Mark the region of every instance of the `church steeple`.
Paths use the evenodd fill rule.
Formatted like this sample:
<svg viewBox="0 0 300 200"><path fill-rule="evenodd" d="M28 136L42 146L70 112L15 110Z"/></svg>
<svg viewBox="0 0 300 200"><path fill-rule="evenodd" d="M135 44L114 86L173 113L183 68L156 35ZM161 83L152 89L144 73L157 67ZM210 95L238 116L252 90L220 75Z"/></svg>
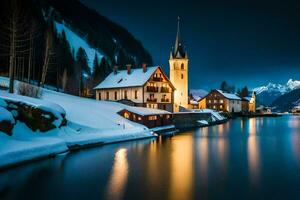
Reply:
<svg viewBox="0 0 300 200"><path fill-rule="evenodd" d="M171 51L171 55L170 58L180 59L183 58L187 58L187 54L182 43L180 31L180 17L178 16L177 33L175 43L174 49Z"/></svg>

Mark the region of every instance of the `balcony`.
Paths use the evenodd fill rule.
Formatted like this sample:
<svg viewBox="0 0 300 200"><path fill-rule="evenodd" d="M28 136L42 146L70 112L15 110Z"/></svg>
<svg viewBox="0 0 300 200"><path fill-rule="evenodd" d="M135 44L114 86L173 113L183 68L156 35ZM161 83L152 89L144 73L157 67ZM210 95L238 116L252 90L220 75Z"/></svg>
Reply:
<svg viewBox="0 0 300 200"><path fill-rule="evenodd" d="M161 87L161 91L160 89L161 93L169 93L170 92L169 88L165 87Z"/></svg>
<svg viewBox="0 0 300 200"><path fill-rule="evenodd" d="M157 99L155 98L147 98L147 102L152 103L157 103Z"/></svg>
<svg viewBox="0 0 300 200"><path fill-rule="evenodd" d="M158 92L158 87L151 86L147 86L147 92Z"/></svg>
<svg viewBox="0 0 300 200"><path fill-rule="evenodd" d="M161 101L163 103L169 103L170 101L170 100L166 98L162 98Z"/></svg>
<svg viewBox="0 0 300 200"><path fill-rule="evenodd" d="M161 77L153 77L152 80L158 82L162 82L163 80L163 78Z"/></svg>

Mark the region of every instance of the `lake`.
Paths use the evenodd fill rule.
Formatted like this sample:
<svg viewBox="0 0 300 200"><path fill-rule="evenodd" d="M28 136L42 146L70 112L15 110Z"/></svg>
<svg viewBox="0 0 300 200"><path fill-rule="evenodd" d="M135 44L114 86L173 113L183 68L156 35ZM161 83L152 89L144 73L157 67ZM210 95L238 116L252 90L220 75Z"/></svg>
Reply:
<svg viewBox="0 0 300 200"><path fill-rule="evenodd" d="M176 136L128 142L87 149L70 153L53 158L34 162L0 173L0 199L6 200L15 199L111 199L187 200L194 199L299 199L300 193L300 116L287 116L272 118L233 119L225 124L182 132Z"/></svg>

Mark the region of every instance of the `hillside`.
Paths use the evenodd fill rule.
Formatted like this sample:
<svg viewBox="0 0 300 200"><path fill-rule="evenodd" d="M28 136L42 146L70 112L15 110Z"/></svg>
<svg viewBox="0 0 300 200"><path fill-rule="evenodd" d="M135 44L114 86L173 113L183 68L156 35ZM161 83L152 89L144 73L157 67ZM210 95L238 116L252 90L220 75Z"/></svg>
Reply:
<svg viewBox="0 0 300 200"><path fill-rule="evenodd" d="M95 11L90 9L77 0L4 0L0 2L0 17L1 21L0 34L0 75L8 76L10 59L14 60L14 68L16 68L15 79L27 82L35 83L41 85L50 85L63 90L67 93L78 95L91 95L92 88L104 79L112 70L113 66L118 65L120 69L125 68L127 63L135 67L141 66L142 63L152 64L152 60L151 56L137 39L124 28L108 19ZM11 30L12 23L12 19L15 19L15 31ZM15 42L13 45L11 39L14 32ZM14 55L13 59L10 55Z"/></svg>
<svg viewBox="0 0 300 200"><path fill-rule="evenodd" d="M111 63L115 62L124 65L130 63L134 65L139 65L143 62L150 64L152 64L152 59L149 53L144 48L140 42L124 28L99 14L95 11L90 9L77 0L40 0L45 13L46 11L53 19L60 23L65 23L68 27L87 41L92 47L104 53L108 58Z"/></svg>
<svg viewBox="0 0 300 200"><path fill-rule="evenodd" d="M277 98L271 105L271 106L276 108L274 109L281 112L290 111L296 104L297 106L300 102L299 103L300 97L300 89L296 89L283 95Z"/></svg>

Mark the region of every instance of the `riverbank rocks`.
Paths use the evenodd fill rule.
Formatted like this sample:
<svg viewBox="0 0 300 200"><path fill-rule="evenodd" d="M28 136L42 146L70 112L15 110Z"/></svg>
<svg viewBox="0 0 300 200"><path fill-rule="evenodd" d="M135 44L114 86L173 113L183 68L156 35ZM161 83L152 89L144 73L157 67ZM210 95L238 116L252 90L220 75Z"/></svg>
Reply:
<svg viewBox="0 0 300 200"><path fill-rule="evenodd" d="M0 96L0 107L4 107L13 115L14 119L24 123L28 126L31 130L36 131L46 132L50 130L67 125L66 114L63 108L56 104L51 103L44 100L37 99L8 93L6 97Z"/></svg>
<svg viewBox="0 0 300 200"><path fill-rule="evenodd" d="M0 107L0 132L3 132L9 135L10 136L12 135L12 131L15 123L14 117L13 116L9 111L2 107Z"/></svg>

